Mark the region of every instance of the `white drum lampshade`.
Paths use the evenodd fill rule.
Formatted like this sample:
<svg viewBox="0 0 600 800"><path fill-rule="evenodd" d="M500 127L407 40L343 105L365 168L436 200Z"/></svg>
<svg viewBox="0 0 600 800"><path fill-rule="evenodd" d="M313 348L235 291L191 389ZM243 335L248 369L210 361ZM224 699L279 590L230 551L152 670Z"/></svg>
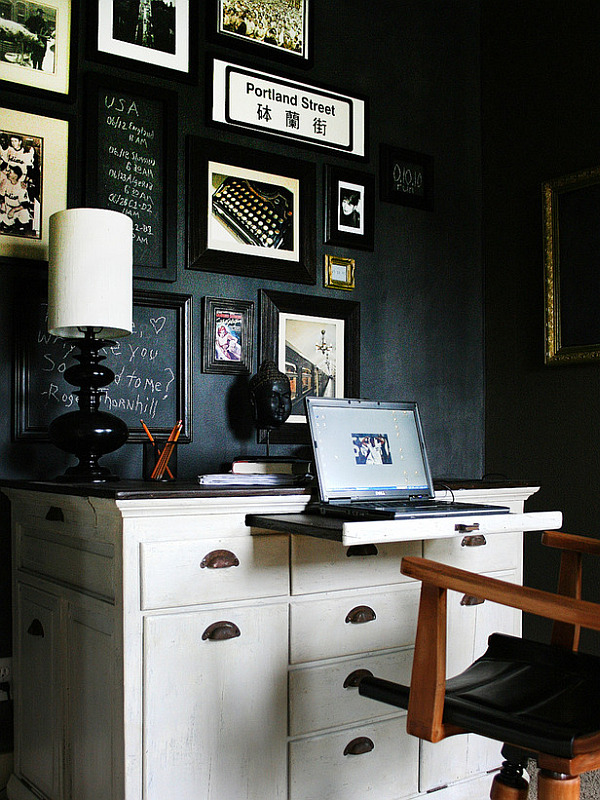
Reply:
<svg viewBox="0 0 600 800"><path fill-rule="evenodd" d="M131 218L119 212L95 208L74 208L55 213L50 217L49 232L48 317L48 329L51 334L67 338L82 338L85 328L92 328L104 338L122 337L132 332L132 249L133 234Z"/></svg>

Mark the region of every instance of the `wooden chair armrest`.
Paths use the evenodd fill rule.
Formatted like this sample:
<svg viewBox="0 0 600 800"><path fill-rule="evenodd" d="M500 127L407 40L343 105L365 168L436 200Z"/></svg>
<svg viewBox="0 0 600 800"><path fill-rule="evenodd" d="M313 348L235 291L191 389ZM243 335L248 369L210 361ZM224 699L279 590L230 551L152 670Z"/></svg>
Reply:
<svg viewBox="0 0 600 800"><path fill-rule="evenodd" d="M600 555L600 540L594 538L569 534L558 531L545 531L542 535L542 543L547 546L560 549L595 555Z"/></svg>
<svg viewBox="0 0 600 800"><path fill-rule="evenodd" d="M600 630L600 608L598 604L527 587L472 573L453 567L417 557L404 557L402 561L401 570L404 574L431 586L453 590L515 608L540 616L595 630Z"/></svg>

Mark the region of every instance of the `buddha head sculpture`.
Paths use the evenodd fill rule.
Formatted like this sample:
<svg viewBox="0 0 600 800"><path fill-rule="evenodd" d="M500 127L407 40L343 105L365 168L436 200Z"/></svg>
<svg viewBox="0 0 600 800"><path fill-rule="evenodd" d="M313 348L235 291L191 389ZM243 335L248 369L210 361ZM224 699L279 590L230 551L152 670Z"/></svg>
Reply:
<svg viewBox="0 0 600 800"><path fill-rule="evenodd" d="M270 430L278 427L284 423L291 414L291 390L289 378L279 370L274 362L267 360L260 365L258 372L251 377L249 383L250 400L257 428Z"/></svg>

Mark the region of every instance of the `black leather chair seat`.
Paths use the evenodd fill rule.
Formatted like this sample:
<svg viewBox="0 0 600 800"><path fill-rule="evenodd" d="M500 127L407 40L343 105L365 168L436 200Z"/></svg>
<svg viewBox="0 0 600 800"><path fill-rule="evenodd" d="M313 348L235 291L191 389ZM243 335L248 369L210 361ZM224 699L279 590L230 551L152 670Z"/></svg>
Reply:
<svg viewBox="0 0 600 800"><path fill-rule="evenodd" d="M487 652L459 675L447 681L443 721L499 741L560 757L569 758L586 751L585 742L578 741L574 751L574 740L600 733L600 658L502 634L494 634L489 638ZM374 677L367 677L360 680L359 694L402 708L408 708L410 688Z"/></svg>

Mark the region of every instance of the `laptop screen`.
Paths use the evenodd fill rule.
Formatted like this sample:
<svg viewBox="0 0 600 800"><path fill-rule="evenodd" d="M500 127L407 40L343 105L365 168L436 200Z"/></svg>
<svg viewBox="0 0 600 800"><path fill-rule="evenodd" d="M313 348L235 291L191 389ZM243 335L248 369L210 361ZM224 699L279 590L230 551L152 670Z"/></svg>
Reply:
<svg viewBox="0 0 600 800"><path fill-rule="evenodd" d="M434 492L417 405L413 402L390 402L353 399L335 399L310 397L305 400L321 500L390 499L406 500L415 497L433 498Z"/></svg>

